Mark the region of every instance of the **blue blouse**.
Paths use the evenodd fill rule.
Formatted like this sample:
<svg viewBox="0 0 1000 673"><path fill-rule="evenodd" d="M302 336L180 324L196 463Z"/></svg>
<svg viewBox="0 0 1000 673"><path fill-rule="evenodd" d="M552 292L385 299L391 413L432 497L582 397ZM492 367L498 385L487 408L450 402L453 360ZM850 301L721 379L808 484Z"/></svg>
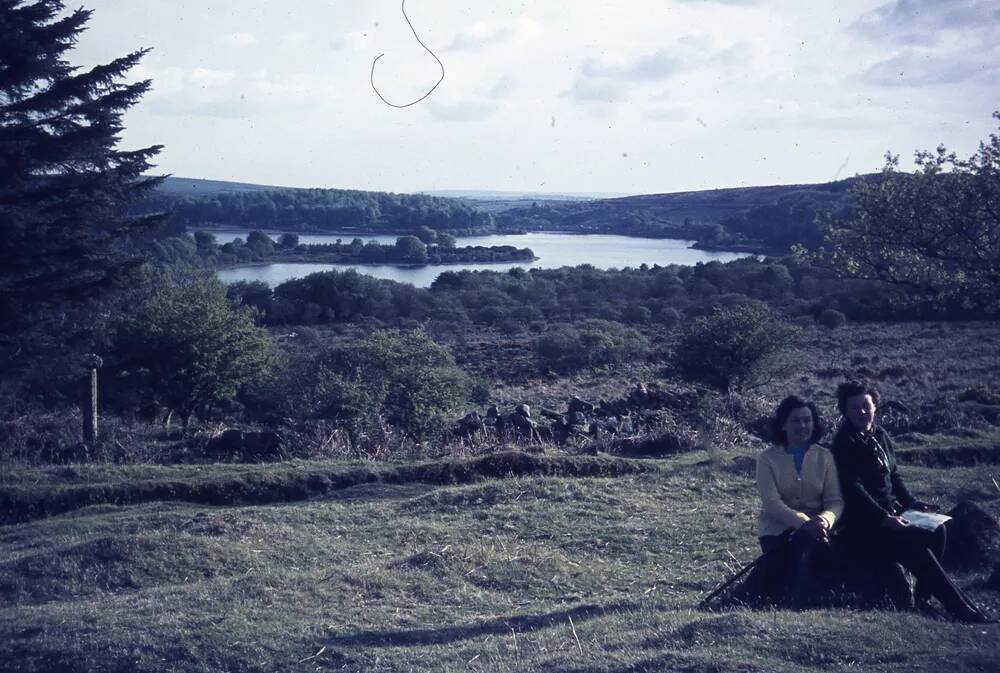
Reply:
<svg viewBox="0 0 1000 673"><path fill-rule="evenodd" d="M785 452L792 456L797 473L801 474L801 470L805 453L807 452L809 445L801 447L785 447Z"/></svg>

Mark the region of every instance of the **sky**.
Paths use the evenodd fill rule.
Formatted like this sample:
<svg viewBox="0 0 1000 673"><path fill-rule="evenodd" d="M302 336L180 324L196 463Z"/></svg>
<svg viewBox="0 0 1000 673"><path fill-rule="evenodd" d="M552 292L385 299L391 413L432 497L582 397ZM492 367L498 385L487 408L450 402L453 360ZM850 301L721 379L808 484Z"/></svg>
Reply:
<svg viewBox="0 0 1000 673"><path fill-rule="evenodd" d="M967 156L998 126L991 114L1000 105L1000 4L994 0L633 0L617 2L406 0L405 11L427 52L414 37L396 0L81 0L94 14L68 61L87 68L140 48L153 48L128 77L153 80L152 89L126 116L123 149L163 144L156 171L177 176L298 187L322 187L403 192L476 189L539 192L660 193L741 186L823 182L881 169L887 150L900 155L904 169L912 166L913 151L944 145ZM386 101L402 104L423 96L440 77L443 63L444 79L425 100L405 108L390 107L373 91L371 78Z"/></svg>

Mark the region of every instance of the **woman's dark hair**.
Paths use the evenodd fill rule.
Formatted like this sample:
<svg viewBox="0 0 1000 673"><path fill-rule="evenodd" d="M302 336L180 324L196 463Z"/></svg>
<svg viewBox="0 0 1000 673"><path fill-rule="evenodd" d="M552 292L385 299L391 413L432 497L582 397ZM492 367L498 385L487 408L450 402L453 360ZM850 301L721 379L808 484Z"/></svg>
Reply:
<svg viewBox="0 0 1000 673"><path fill-rule="evenodd" d="M808 408L812 414L813 420L813 432L809 439L810 444L815 443L825 434L825 428L817 408L813 402L809 402L795 395L791 395L782 400L778 406L770 422L770 434L772 443L783 445L787 442L787 436L783 427L791 412L800 408Z"/></svg>
<svg viewBox="0 0 1000 673"><path fill-rule="evenodd" d="M838 385L836 393L837 399L838 409L842 415L846 416L847 402L848 398L860 395L870 395L875 407L878 407L880 402L880 395L878 390L871 382L856 380L849 380Z"/></svg>

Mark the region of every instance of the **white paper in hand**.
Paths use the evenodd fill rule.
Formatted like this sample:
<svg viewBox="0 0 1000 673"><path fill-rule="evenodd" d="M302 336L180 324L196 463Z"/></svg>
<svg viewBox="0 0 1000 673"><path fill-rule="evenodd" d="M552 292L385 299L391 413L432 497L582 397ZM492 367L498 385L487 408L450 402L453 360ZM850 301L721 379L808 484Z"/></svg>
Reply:
<svg viewBox="0 0 1000 673"><path fill-rule="evenodd" d="M899 516L916 527L928 530L934 530L953 518L943 514L913 510L907 510Z"/></svg>

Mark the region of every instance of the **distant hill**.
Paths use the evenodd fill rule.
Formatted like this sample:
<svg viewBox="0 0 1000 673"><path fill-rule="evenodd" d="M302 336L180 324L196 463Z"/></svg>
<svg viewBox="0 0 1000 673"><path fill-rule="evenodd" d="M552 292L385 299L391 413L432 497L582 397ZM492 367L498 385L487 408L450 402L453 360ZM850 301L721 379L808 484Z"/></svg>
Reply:
<svg viewBox="0 0 1000 673"><path fill-rule="evenodd" d="M624 193L614 192L527 192L496 190L421 190L422 193L435 196L493 201L502 200L546 200L579 201L614 198L628 196Z"/></svg>
<svg viewBox="0 0 1000 673"><path fill-rule="evenodd" d="M562 203L591 201L600 199L617 198L627 195L621 193L601 192L558 193L554 192L520 192L496 190L432 190L421 193L437 196L460 199L481 210L496 214L513 209L530 206L535 203L557 202Z"/></svg>
<svg viewBox="0 0 1000 673"><path fill-rule="evenodd" d="M410 194L349 190L282 187L233 182L167 177L154 196L139 206L141 210L173 210L176 229L218 226L294 231L366 232L411 232L423 227L455 233L562 231L696 240L701 248L783 252L794 243L816 246L822 239L815 221L818 212L842 212L851 207L851 188L859 177L819 184L776 185L624 196L595 193L518 192L497 190L439 190Z"/></svg>
<svg viewBox="0 0 1000 673"><path fill-rule="evenodd" d="M157 188L159 192L178 195L200 195L217 194L227 192L244 192L267 191L291 189L297 189L287 187L258 185L257 184L189 178L171 176L166 178Z"/></svg>
<svg viewBox="0 0 1000 673"><path fill-rule="evenodd" d="M435 197L462 199L478 201L525 201L540 200L581 201L624 197L628 194L616 192L529 192L498 190L416 190L413 194L423 194ZM158 188L161 192L186 195L203 194L215 194L227 192L248 192L299 189L315 189L308 187L290 187L170 176L165 179Z"/></svg>
<svg viewBox="0 0 1000 673"><path fill-rule="evenodd" d="M371 233L401 234L418 233L424 228L456 234L485 234L496 232L494 218L488 211L474 207L469 201L425 195L339 189L293 188L187 178L168 177L148 196L132 208L138 213L170 212L171 216L163 232L166 236L178 235L186 231L219 227L276 231L356 234Z"/></svg>
<svg viewBox="0 0 1000 673"><path fill-rule="evenodd" d="M842 212L851 206L851 188L859 177L829 183L748 187L630 196L617 198L574 202L539 202L505 210L497 215L498 226L519 230L556 230L595 233L610 233L639 236L684 238L697 240L701 248L740 249L785 251L796 242L811 246L819 243L820 235L814 219L819 212Z"/></svg>

